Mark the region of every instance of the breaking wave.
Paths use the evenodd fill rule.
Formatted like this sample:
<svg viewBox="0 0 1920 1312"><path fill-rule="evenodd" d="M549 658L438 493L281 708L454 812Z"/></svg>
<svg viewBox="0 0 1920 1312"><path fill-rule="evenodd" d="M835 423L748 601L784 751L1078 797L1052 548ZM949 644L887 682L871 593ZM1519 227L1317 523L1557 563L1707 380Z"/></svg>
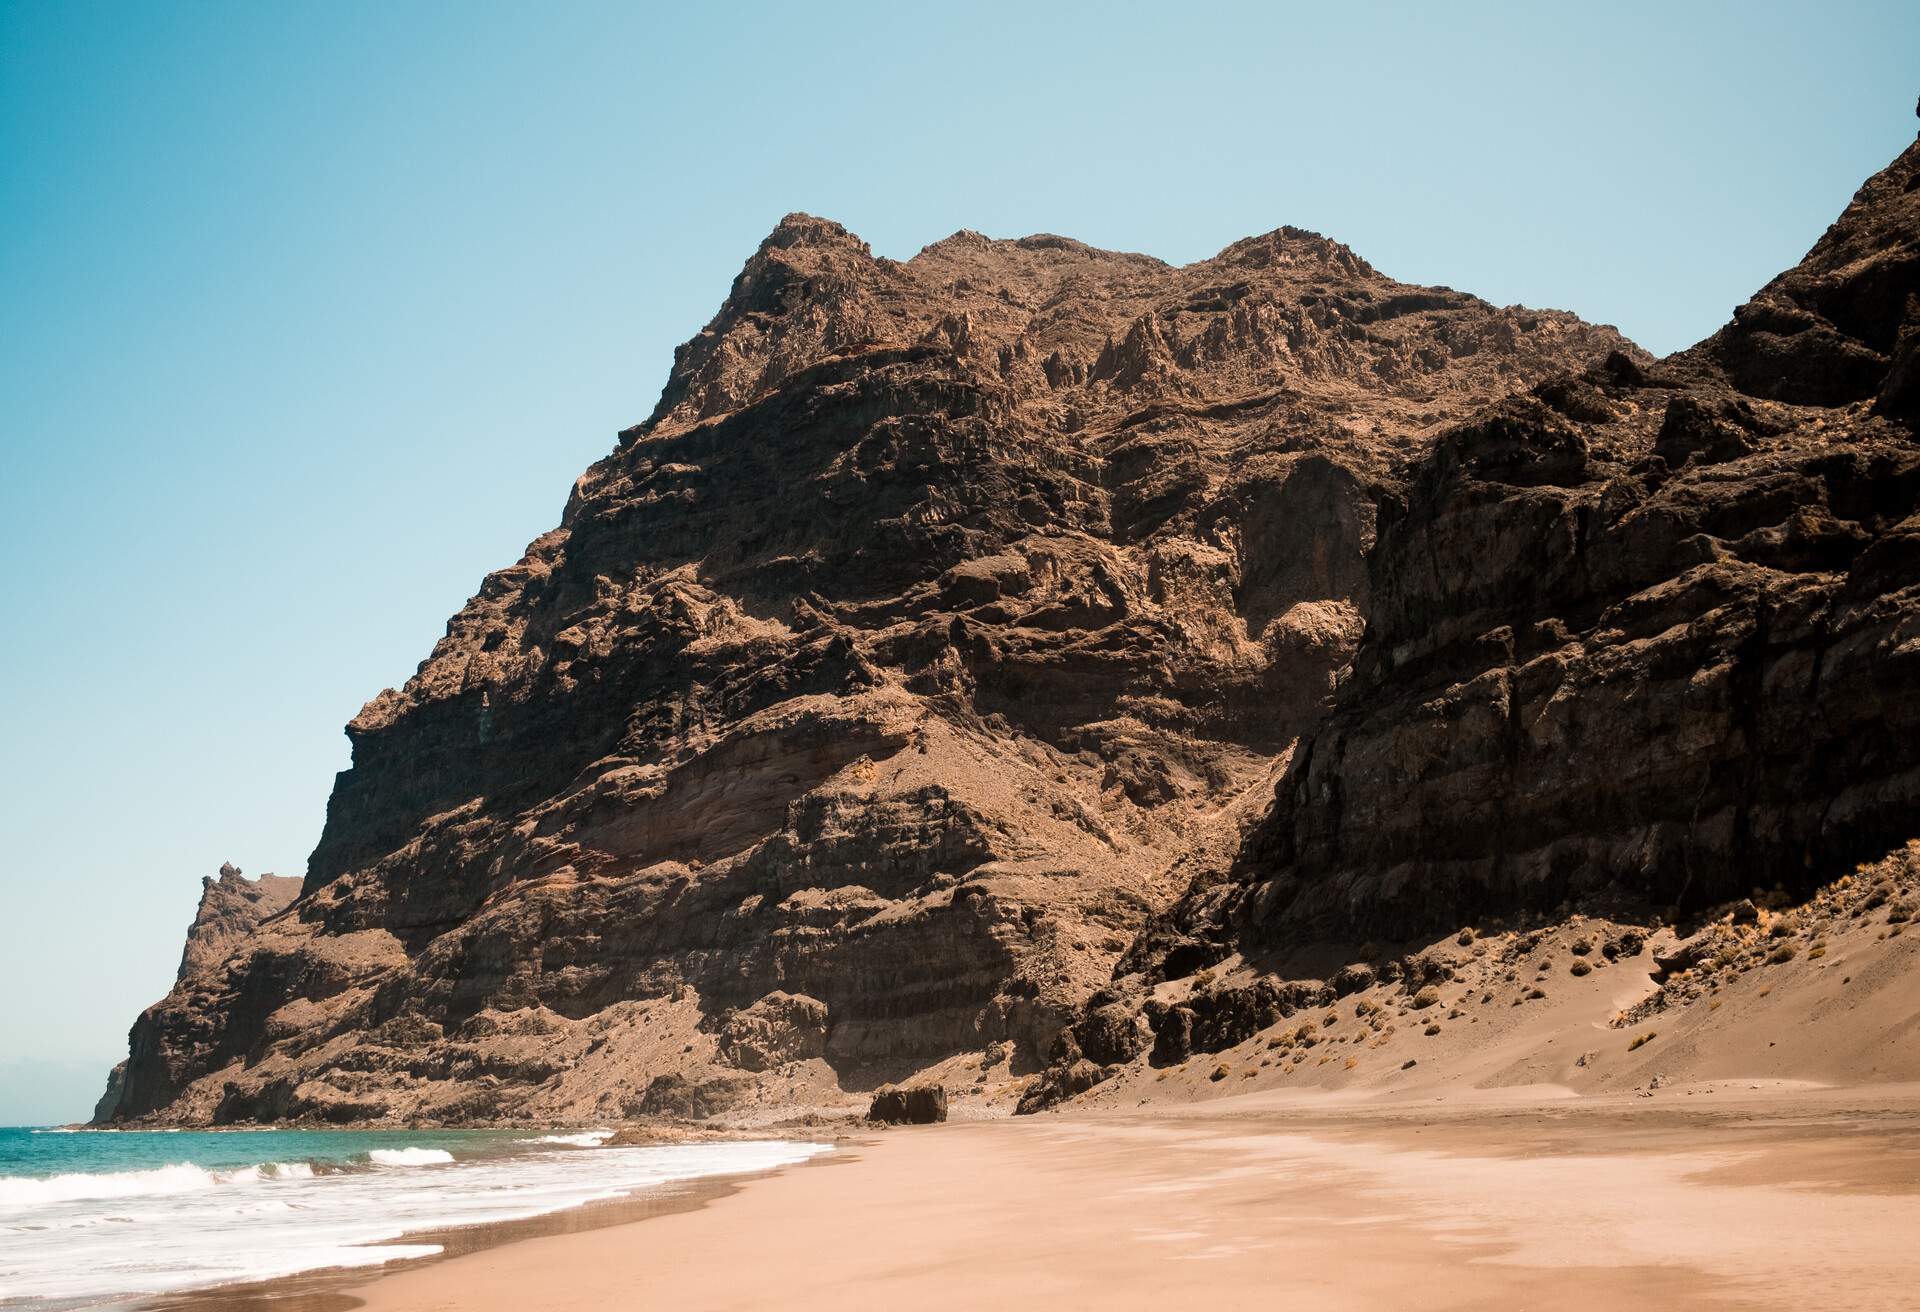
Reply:
<svg viewBox="0 0 1920 1312"><path fill-rule="evenodd" d="M378 1148L340 1140L333 1132L283 1132L271 1147L276 1156L310 1151L311 1161L271 1161L226 1168L181 1163L118 1171L0 1176L0 1306L19 1298L57 1312L158 1293L270 1278L330 1267L365 1267L434 1254L437 1244L393 1241L422 1232L524 1219L691 1178L767 1170L831 1150L824 1144L753 1141L635 1147L607 1146L613 1131L589 1130L527 1138L476 1140L456 1153L421 1145ZM181 1141L128 1131L114 1137L115 1150L131 1154L168 1150Z"/></svg>
<svg viewBox="0 0 1920 1312"><path fill-rule="evenodd" d="M581 1147L600 1147L617 1132L611 1129L597 1129L584 1132L543 1135L528 1141L535 1144L558 1145Z"/></svg>
<svg viewBox="0 0 1920 1312"><path fill-rule="evenodd" d="M44 1178L0 1176L0 1208L33 1207L62 1202L190 1193L230 1184L249 1184L272 1179L309 1179L315 1174L312 1166L306 1163L281 1163L277 1162L226 1170L213 1170L181 1162L151 1169L113 1173L70 1173Z"/></svg>
<svg viewBox="0 0 1920 1312"><path fill-rule="evenodd" d="M412 1147L396 1149L377 1149L369 1152L368 1157L373 1164L383 1166L415 1166L449 1164L454 1161L453 1155L446 1150Z"/></svg>

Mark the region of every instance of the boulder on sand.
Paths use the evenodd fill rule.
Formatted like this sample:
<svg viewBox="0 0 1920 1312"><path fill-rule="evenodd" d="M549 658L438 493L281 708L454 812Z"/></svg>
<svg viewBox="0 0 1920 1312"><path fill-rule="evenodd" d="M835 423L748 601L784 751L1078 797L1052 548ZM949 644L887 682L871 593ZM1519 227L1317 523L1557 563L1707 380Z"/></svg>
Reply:
<svg viewBox="0 0 1920 1312"><path fill-rule="evenodd" d="M929 1124L947 1120L948 1100L945 1088L936 1084L909 1088L885 1086L876 1091L867 1115L869 1121L891 1124Z"/></svg>

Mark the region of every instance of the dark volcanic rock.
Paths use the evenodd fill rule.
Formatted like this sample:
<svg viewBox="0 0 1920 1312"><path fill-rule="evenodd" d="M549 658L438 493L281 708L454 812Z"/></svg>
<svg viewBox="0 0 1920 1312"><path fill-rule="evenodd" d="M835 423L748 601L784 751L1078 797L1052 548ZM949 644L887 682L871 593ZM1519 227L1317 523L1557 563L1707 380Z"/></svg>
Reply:
<svg viewBox="0 0 1920 1312"><path fill-rule="evenodd" d="M96 1103L91 1120L92 1124L102 1124L110 1121L117 1110L122 1096L127 1062L123 1061L114 1066L109 1074L105 1090Z"/></svg>
<svg viewBox="0 0 1920 1312"><path fill-rule="evenodd" d="M1169 1006L1150 1001L1144 1010L1155 1037L1150 1060L1157 1065L1177 1064L1198 1052L1215 1052L1235 1045L1307 1007L1326 1005L1336 999L1334 988L1316 981L1279 981L1263 978L1248 985L1227 987L1193 994L1184 1003Z"/></svg>
<svg viewBox="0 0 1920 1312"><path fill-rule="evenodd" d="M180 984L136 1024L118 1117L573 1118L680 1100L671 1090L750 1078L767 1098L830 1098L1004 1044L1030 1070L1145 921L1200 872L1222 875L1290 743L1324 716L1384 584L1399 607L1401 581L1368 566L1387 509L1403 514L1402 463L1497 399L1609 357L1646 363L1619 335L1575 318L1392 281L1334 241L1284 228L1182 269L1049 236L999 242L961 232L903 263L878 258L839 225L795 214L750 258L715 320L681 349L656 411L576 483L558 527L482 585L411 680L372 699L348 727L354 764L338 779L298 903ZM1554 393L1576 415L1611 413L1617 382ZM1813 525L1767 550L1830 552L1850 530ZM1534 461L1537 434L1522 415L1505 441L1516 467ZM1563 416L1562 478L1594 458ZM1131 1044L1123 1027L1085 1037L1111 1056Z"/></svg>
<svg viewBox="0 0 1920 1312"><path fill-rule="evenodd" d="M1920 448L1911 429L1875 416L1852 389L1818 392L1829 405L1766 405L1715 374L1729 333L1680 360L1693 379L1683 392L1614 388L1619 420L1587 424L1522 401L1447 436L1418 468L1374 551L1371 626L1332 718L1301 745L1248 863L1291 886L1263 923L1287 934L1399 935L1517 907L1547 908L1618 886L1659 905L1699 906L1878 855L1908 836L1920 781L1920 570L1910 549L1920 502ZM1846 279L1797 272L1775 282L1836 306L1907 302L1920 270L1903 252L1920 226L1920 197L1903 188L1920 156L1914 150L1871 184L1808 259L1817 267L1836 246L1854 258ZM1655 455L1679 428L1702 435L1678 469L1645 461L1646 429L1655 422ZM1857 231L1905 234L1896 251L1871 261L1848 238ZM1827 348L1808 338L1804 377L1820 377Z"/></svg>
<svg viewBox="0 0 1920 1312"><path fill-rule="evenodd" d="M1159 980L1238 954L1256 960L1321 944L1402 940L1496 915L1621 903L1689 911L1776 886L1799 892L1907 840L1920 798L1920 459L1901 354L1920 321L1920 145L1870 181L1802 264L1767 286L1720 334L1650 370L1609 366L1514 397L1446 433L1383 498L1367 575L1368 628L1326 720L1306 733L1229 876L1206 875L1140 938L1118 973ZM1158 1054L1229 1044L1240 1026L1205 1033L1192 1001L1155 1020ZM1666 971L1690 961L1685 945L1660 961Z"/></svg>
<svg viewBox="0 0 1920 1312"><path fill-rule="evenodd" d="M1092 1010L1069 1031L1081 1053L1097 1065L1111 1065L1129 1061L1150 1045L1152 1035L1140 1023L1133 1010L1115 1002Z"/></svg>
<svg viewBox="0 0 1920 1312"><path fill-rule="evenodd" d="M1799 265L1776 278L1734 313L1732 322L1695 350L1723 368L1729 381L1744 394L1801 405L1833 407L1864 401L1876 412L1911 414L1911 369L1915 324L1912 300L1920 286L1920 235L1914 227L1913 149L1863 186L1842 218L1831 227Z"/></svg>
<svg viewBox="0 0 1920 1312"><path fill-rule="evenodd" d="M875 1093L867 1114L867 1120L889 1124L930 1124L946 1121L948 1113L948 1097L944 1087L934 1085L903 1088L886 1087Z"/></svg>
<svg viewBox="0 0 1920 1312"><path fill-rule="evenodd" d="M663 1116L690 1119L704 1119L726 1111L740 1102L751 1087L751 1081L739 1076L721 1077L696 1083L677 1073L667 1073L651 1080L637 1106L621 1109L628 1115Z"/></svg>

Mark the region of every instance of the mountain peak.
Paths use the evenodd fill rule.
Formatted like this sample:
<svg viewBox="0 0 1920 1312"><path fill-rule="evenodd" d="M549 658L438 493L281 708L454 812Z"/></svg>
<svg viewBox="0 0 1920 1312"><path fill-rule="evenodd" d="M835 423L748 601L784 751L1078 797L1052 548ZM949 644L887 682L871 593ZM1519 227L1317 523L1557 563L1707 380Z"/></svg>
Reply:
<svg viewBox="0 0 1920 1312"><path fill-rule="evenodd" d="M1312 231L1287 225L1260 235L1235 241L1208 262L1252 268L1317 267L1348 277L1365 278L1376 276L1376 270L1348 247Z"/></svg>
<svg viewBox="0 0 1920 1312"><path fill-rule="evenodd" d="M363 710L294 914L259 915L267 888L216 880L203 906L202 962L139 1020L112 1116L199 1121L574 1121L788 1104L844 1109L879 1080L968 1071L966 1099L1002 1111L1110 1082L1151 1097L1149 1065L1227 1049L1355 983L1381 1000L1455 978L1430 948L1496 916L1631 915L1636 954L1652 919L1775 885L1800 892L1909 836L1920 789L1920 551L1920 448L1882 381L1827 406L1754 394L1708 359L1655 370L1616 333L1576 318L1393 281L1322 235L1283 227L1185 268L1046 236L999 242L964 230L896 263L831 221L793 214L749 257L713 321L681 349L656 413L577 484L563 525L482 584L408 683ZM1914 221L1901 175L1875 181L1824 253L1765 297L1777 318L1740 331L1784 364L1864 351L1887 380L1913 344ZM1405 1067L1368 1058L1311 1077L1363 1090ZM1445 1045L1382 1029L1375 1040L1433 1070ZM1299 1065L1247 1067L1271 1088ZM487 1083L462 1075L498 1052Z"/></svg>
<svg viewBox="0 0 1920 1312"><path fill-rule="evenodd" d="M761 250L790 250L802 247L845 247L870 256L870 246L837 222L798 211L787 214L778 222L761 245Z"/></svg>
<svg viewBox="0 0 1920 1312"><path fill-rule="evenodd" d="M1413 287L1384 277L1342 244L1290 225L1234 243L1212 259L1180 268L1146 255L1109 251L1051 233L999 240L965 228L927 246L905 263L874 258L867 243L833 221L795 212L786 217L743 267L715 319L682 347L654 415L630 439L716 419L761 402L803 371L856 350L940 347L952 352L954 370L1042 424L1094 427L1123 417L1143 394L1163 390L1195 401L1223 399L1316 377L1340 381L1368 408L1394 397L1456 392L1490 398L1510 385L1510 369L1532 372L1572 350L1597 356L1632 347L1616 334L1563 314L1502 311L1447 289ZM1426 339L1438 331L1451 339L1443 350Z"/></svg>

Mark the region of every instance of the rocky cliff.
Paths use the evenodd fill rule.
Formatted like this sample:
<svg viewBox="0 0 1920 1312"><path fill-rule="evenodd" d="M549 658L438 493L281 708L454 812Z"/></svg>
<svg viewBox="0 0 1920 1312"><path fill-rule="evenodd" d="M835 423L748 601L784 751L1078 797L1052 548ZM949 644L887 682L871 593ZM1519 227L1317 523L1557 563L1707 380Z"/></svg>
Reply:
<svg viewBox="0 0 1920 1312"><path fill-rule="evenodd" d="M1817 249L1696 350L1657 364L1607 328L1388 279L1338 243L1286 228L1182 269L1049 236L997 242L963 232L894 263L830 222L790 215L747 263L716 318L680 351L656 411L576 483L560 526L484 583L410 682L365 706L299 897L142 1014L112 1117L201 1122L713 1114L831 1103L917 1073L1008 1102L1051 1060L1030 1105L1097 1080L1177 1029L1188 1052L1320 991L1361 940L1406 937L1480 912L1585 903L1695 904L1895 845L1920 787L1914 668L1920 450L1914 442L1914 157L1874 179ZM1166 980L1237 971L1229 990L1165 1006Z"/></svg>
<svg viewBox="0 0 1920 1312"><path fill-rule="evenodd" d="M602 1115L829 1098L961 1058L1000 1076L1037 1065L1064 1019L1105 980L1148 916L1234 852L1296 736L1319 719L1364 627L1379 493L1399 461L1501 395L1634 347L1567 314L1508 307L1388 279L1335 241L1284 228L1182 269L1049 236L997 242L963 231L903 263L878 258L839 225L795 214L748 261L715 319L680 351L656 412L577 482L559 527L485 582L405 688L380 694L349 725L354 764L338 780L298 904L219 961L202 963L136 1025L118 1116L185 1120Z"/></svg>
<svg viewBox="0 0 1920 1312"><path fill-rule="evenodd" d="M1658 920L1775 889L1790 900L1902 845L1920 822L1920 450L1915 372L1920 336L1920 144L1868 182L1801 264L1765 287L1707 342L1650 367L1622 358L1517 394L1442 434L1382 499L1367 571L1368 627L1325 720L1303 735L1265 813L1227 871L1205 874L1139 938L1092 1012L1062 1040L1038 1103L1085 1086L1151 1043L1178 1056L1232 1046L1311 996L1344 964L1365 979L1423 938L1497 917L1599 910ZM1157 988L1204 971L1200 985L1171 1005Z"/></svg>
<svg viewBox="0 0 1920 1312"><path fill-rule="evenodd" d="M188 932L176 976L176 990L201 975L215 970L251 937L262 921L283 912L298 896L302 880L269 874L250 880L232 863L222 863L218 877L203 877L201 897ZM112 1121L121 1105L129 1062L119 1063L110 1074L106 1089L95 1107L94 1123Z"/></svg>
<svg viewBox="0 0 1920 1312"><path fill-rule="evenodd" d="M302 880L269 874L250 879L230 863L222 863L218 877L203 878L201 899L188 931L176 982L218 966L254 933L261 922L285 910L299 896Z"/></svg>

